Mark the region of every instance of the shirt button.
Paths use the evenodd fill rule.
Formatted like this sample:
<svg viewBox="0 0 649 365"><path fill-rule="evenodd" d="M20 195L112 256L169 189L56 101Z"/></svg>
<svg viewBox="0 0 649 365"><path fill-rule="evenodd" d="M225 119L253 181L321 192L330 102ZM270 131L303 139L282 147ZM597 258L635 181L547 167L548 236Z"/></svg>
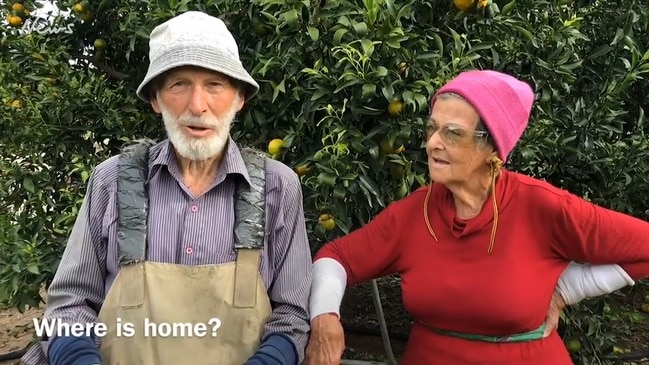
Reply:
<svg viewBox="0 0 649 365"><path fill-rule="evenodd" d="M194 204L191 208L191 211L195 213L196 212L198 211L198 207L195 205Z"/></svg>
<svg viewBox="0 0 649 365"><path fill-rule="evenodd" d="M187 247L185 251L186 251L186 254L191 255L193 252L193 248L191 247Z"/></svg>

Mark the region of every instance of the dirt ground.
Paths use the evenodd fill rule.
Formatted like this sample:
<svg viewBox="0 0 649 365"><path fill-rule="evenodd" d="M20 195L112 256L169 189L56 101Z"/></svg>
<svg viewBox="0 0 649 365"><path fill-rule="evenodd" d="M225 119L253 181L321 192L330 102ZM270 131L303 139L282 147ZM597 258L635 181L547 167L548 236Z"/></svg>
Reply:
<svg viewBox="0 0 649 365"><path fill-rule="evenodd" d="M386 361L385 352L379 329L376 312L372 298L370 284L364 284L349 289L344 299L341 313L346 333L347 348L343 358L350 360L363 360ZM631 295L614 298L612 307L614 312L630 313L635 321L627 321L618 328L623 332L618 334L618 346L632 351L649 350L649 315L643 313L638 310L646 295L649 295L649 286L645 285ZM411 318L406 314L401 305L398 279L393 277L378 280L384 312L388 322L391 339L391 348L397 359L402 355L411 323ZM41 318L44 309L31 309L23 314L15 310L0 310L0 355L22 350L33 340L33 325L32 318ZM649 358L619 364L634 365L649 365ZM0 365L18 365L19 361L0 361Z"/></svg>
<svg viewBox="0 0 649 365"><path fill-rule="evenodd" d="M32 318L40 318L44 309L31 309L22 314L15 310L4 310L0 311L0 355L22 350L33 340L33 323ZM19 361L0 361L0 365L19 364Z"/></svg>

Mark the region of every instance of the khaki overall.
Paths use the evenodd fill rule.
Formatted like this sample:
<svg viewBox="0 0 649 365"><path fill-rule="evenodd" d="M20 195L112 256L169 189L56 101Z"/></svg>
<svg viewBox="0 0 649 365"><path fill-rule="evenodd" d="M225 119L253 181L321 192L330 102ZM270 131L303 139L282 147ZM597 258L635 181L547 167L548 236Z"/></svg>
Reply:
<svg viewBox="0 0 649 365"><path fill-rule="evenodd" d="M141 200L146 164L141 159L143 151L136 148L125 154L121 170L124 175L118 196L124 203L120 212L120 271L106 298L99 314L99 320L108 326L108 333L103 337L100 349L104 365L208 365L241 365L254 354L260 342L264 326L272 310L268 296L258 269L264 236L263 224L263 184L254 184L255 178L264 180L263 170L249 168L253 184L252 191L237 192L245 197L237 201L237 222L235 226L235 245L238 255L236 262L219 265L193 266L149 262L145 260L146 233L146 198Z"/></svg>

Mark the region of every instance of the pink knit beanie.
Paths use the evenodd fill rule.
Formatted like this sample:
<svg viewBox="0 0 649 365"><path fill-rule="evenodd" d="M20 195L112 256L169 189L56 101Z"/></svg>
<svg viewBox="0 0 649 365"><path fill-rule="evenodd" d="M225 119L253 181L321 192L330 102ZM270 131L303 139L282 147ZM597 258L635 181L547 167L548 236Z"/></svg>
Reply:
<svg viewBox="0 0 649 365"><path fill-rule="evenodd" d="M507 74L490 70L473 70L463 72L447 83L436 93L431 101L431 109L439 94L452 92L462 96L476 109L493 139L495 143L499 156L503 162L507 161L508 156L519 140L528 124L535 95L530 85Z"/></svg>

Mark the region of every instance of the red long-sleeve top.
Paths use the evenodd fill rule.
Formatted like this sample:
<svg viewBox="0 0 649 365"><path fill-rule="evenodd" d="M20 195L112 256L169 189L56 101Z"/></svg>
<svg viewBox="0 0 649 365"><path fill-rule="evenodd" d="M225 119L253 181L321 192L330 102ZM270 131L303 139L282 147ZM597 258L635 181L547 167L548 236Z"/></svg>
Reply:
<svg viewBox="0 0 649 365"><path fill-rule="evenodd" d="M402 294L405 310L416 319L401 363L407 365L431 364L450 365L488 364L509 365L568 365L572 363L563 343L556 331L545 339L521 343L497 343L469 340L437 334L422 326L418 320L439 329L472 334L505 335L527 332L538 328L545 320L552 295L561 274L571 260L596 264L620 264L633 279L649 277L649 223L633 217L600 207L540 180L504 170L498 180L495 191L499 215L493 253L487 255L494 219L492 198L486 201L480 214L472 219L464 221L456 218L452 193L442 184L434 184L428 207L430 223L439 241L431 236L424 220L425 187L390 205L365 226L324 246L313 260L328 257L339 261L347 272L349 285L396 273L400 273Z"/></svg>

